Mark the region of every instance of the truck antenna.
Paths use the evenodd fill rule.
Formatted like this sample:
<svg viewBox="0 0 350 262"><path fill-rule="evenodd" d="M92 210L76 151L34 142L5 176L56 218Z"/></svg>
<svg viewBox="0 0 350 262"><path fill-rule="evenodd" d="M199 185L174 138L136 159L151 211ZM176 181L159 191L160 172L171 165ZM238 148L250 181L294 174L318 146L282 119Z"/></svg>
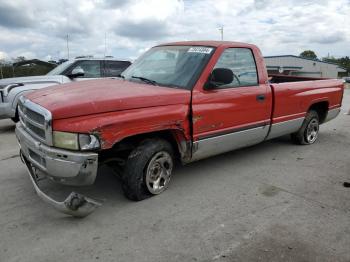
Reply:
<svg viewBox="0 0 350 262"><path fill-rule="evenodd" d="M67 33L66 38L67 52L67 57L69 61L69 55L70 57L69 52L69 36Z"/></svg>
<svg viewBox="0 0 350 262"><path fill-rule="evenodd" d="M224 37L224 26L221 26L218 30L220 31L221 35L221 41L223 41Z"/></svg>
<svg viewBox="0 0 350 262"><path fill-rule="evenodd" d="M104 45L105 43L104 53L104 57L106 57L107 43L107 34L105 31L105 40Z"/></svg>

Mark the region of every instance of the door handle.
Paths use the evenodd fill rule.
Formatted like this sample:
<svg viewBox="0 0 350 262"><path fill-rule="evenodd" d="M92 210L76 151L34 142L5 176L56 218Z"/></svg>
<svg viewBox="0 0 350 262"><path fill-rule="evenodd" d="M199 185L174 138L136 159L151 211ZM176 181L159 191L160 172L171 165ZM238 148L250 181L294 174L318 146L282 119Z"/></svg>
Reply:
<svg viewBox="0 0 350 262"><path fill-rule="evenodd" d="M256 96L256 100L259 102L263 102L265 99L265 95L263 94L258 95Z"/></svg>

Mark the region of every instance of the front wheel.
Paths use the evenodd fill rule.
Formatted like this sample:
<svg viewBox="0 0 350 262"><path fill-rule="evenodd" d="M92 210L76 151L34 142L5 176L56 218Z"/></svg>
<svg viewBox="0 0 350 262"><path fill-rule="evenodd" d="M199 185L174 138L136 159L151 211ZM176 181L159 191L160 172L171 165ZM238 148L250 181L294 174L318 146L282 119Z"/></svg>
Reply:
<svg viewBox="0 0 350 262"><path fill-rule="evenodd" d="M166 140L160 139L146 139L137 147L131 152L127 160L123 176L123 190L126 197L136 202L161 193L168 188L174 164L173 150L171 145Z"/></svg>
<svg viewBox="0 0 350 262"><path fill-rule="evenodd" d="M297 144L304 145L309 145L315 143L318 137L319 131L319 117L317 112L313 110L310 110L307 114L301 128L295 133L291 134L292 141Z"/></svg>

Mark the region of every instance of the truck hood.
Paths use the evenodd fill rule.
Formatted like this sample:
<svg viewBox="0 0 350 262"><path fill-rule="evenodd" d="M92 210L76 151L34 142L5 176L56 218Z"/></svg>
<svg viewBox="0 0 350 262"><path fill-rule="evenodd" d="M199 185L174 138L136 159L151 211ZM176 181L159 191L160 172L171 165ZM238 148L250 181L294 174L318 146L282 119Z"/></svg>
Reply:
<svg viewBox="0 0 350 262"><path fill-rule="evenodd" d="M0 89L2 89L6 86L10 84L19 83L21 83L25 85L28 84L40 84L47 83L52 84L50 83L55 83L59 84L63 82L63 78L66 76L56 75L51 76L45 75L41 76L37 76L21 77L9 78L1 79L0 82Z"/></svg>
<svg viewBox="0 0 350 262"><path fill-rule="evenodd" d="M124 80L112 79L100 79L98 80L91 80L59 85L53 87L41 89L25 96L35 103L36 103L49 110L52 114L53 119L61 119L87 115L117 111L158 106L180 104L189 104L191 92L187 90L164 87L138 83Z"/></svg>

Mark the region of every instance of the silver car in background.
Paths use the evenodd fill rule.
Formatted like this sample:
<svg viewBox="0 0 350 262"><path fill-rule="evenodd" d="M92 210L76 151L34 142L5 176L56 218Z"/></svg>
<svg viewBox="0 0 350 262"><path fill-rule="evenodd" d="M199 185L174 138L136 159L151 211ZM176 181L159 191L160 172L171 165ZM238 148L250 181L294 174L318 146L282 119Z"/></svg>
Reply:
<svg viewBox="0 0 350 262"><path fill-rule="evenodd" d="M105 77L118 77L131 63L130 61L122 60L117 60L109 58L100 59L94 58L78 58L80 59L70 60L62 63L45 75L39 76L22 77L1 79L0 82L0 119L11 118L14 122L18 122L18 116L17 107L19 98L26 93L49 86L77 81L93 79Z"/></svg>

